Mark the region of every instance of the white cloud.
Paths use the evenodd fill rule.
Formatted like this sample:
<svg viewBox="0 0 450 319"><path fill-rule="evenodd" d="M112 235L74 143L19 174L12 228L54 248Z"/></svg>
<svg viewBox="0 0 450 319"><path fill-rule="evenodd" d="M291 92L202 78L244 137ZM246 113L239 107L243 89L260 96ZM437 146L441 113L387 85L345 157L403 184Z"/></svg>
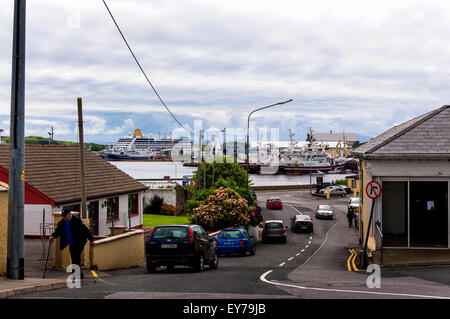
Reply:
<svg viewBox="0 0 450 319"><path fill-rule="evenodd" d="M147 73L163 98L178 117L192 127L194 118L204 119L211 126L244 126L249 112L254 108L289 98L295 98L289 106L263 112L256 117L258 125L278 122L283 136L288 126L297 125L305 129L311 124L318 131L339 128L365 135L376 135L398 122L406 120L448 103L449 98L450 36L447 31L450 20L450 3L446 1L313 1L234 0L224 1L195 0L183 1L130 1L108 0L110 7ZM83 97L86 120L86 134L92 138L110 135L112 140L139 125L148 116L152 119L143 130L148 132L165 126L169 129L177 127L153 93L130 56L101 1L82 0L74 4L53 0L28 2L27 21L27 74L26 97L27 131L42 135L53 124L60 133L76 139L76 97ZM12 1L1 1L0 7L0 58L0 124L9 129L12 36Z"/></svg>

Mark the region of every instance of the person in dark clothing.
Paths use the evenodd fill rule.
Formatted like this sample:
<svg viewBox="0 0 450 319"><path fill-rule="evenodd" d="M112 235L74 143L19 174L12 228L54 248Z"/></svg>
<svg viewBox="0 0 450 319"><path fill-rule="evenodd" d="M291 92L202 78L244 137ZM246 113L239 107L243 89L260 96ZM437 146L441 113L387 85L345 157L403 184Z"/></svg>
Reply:
<svg viewBox="0 0 450 319"><path fill-rule="evenodd" d="M89 230L83 223L80 218L72 214L70 208L63 208L61 215L64 218L58 222L57 227L54 233L50 236L50 240L60 237L60 249L62 250L69 245L69 249L71 257L72 264L78 265L80 267L81 275L81 279L85 278L81 269L81 254L88 239L93 247L94 245L94 239Z"/></svg>
<svg viewBox="0 0 450 319"><path fill-rule="evenodd" d="M353 226L353 221L354 217L353 210L350 209L347 214L347 218L349 223L349 228L352 228Z"/></svg>

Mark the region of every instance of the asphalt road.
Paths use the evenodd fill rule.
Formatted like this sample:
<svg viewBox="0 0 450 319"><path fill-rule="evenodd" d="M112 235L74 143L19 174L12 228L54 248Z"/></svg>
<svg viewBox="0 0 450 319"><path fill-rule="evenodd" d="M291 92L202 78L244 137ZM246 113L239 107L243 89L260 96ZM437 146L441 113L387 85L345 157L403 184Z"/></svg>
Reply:
<svg viewBox="0 0 450 319"><path fill-rule="evenodd" d="M332 220L317 220L313 217L314 227L314 234L292 233L288 228L288 242L284 244L257 244L256 256L229 256L220 258L218 270L207 269L202 274L187 268L177 268L169 274L164 269L149 275L144 268L125 269L100 273L96 283L84 284L81 289L61 289L18 296L16 298L149 298L186 298L249 299L305 298L418 298L414 295L419 290L423 295L450 296L450 269L444 268L435 271L431 269L390 271L383 273L383 285L387 288L375 290L366 288L367 273L347 272L347 262L349 255L346 246L357 241L357 233L355 229L349 229L346 221L345 212L347 199L336 198L328 202L334 208L336 217ZM266 197L277 195L282 197L284 204L283 210L264 210L265 219L282 219L288 226L291 217L300 213L313 216L316 204L327 200L316 198L310 198L305 194L291 191L287 192L257 192L259 203L265 208ZM402 292L406 295L388 295ZM376 294L380 292L388 294Z"/></svg>

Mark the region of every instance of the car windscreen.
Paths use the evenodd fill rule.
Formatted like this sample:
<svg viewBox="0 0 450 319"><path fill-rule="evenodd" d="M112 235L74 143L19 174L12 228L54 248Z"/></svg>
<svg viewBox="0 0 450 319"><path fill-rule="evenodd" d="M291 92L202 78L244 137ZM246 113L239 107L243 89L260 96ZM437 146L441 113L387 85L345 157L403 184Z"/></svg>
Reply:
<svg viewBox="0 0 450 319"><path fill-rule="evenodd" d="M278 229L283 228L282 224L277 222L268 222L270 223L266 223L265 226L266 227L270 229Z"/></svg>
<svg viewBox="0 0 450 319"><path fill-rule="evenodd" d="M332 210L330 206L322 206L322 205L318 207L319 210L323 210L328 211Z"/></svg>
<svg viewBox="0 0 450 319"><path fill-rule="evenodd" d="M178 238L185 238L189 237L189 232L187 227L158 227L160 228L156 228L151 237L153 239Z"/></svg>
<svg viewBox="0 0 450 319"><path fill-rule="evenodd" d="M241 238L241 234L239 230L231 230L227 231L221 231L218 236L219 239L237 239Z"/></svg>
<svg viewBox="0 0 450 319"><path fill-rule="evenodd" d="M351 200L351 204L359 204L359 198L354 198L352 199Z"/></svg>

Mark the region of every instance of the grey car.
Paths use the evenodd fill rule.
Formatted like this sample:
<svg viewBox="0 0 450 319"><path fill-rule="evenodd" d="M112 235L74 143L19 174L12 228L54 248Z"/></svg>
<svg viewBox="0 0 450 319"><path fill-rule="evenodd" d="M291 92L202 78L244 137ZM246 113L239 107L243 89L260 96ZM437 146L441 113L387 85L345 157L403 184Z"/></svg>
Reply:
<svg viewBox="0 0 450 319"><path fill-rule="evenodd" d="M347 192L342 188L337 186L333 186L331 187L330 188L330 196L339 196L343 197L347 196ZM319 191L320 194L326 194L327 190L328 189L324 188Z"/></svg>
<svg viewBox="0 0 450 319"><path fill-rule="evenodd" d="M318 219L333 219L334 217L334 213L330 205L318 205L316 209L315 216Z"/></svg>

